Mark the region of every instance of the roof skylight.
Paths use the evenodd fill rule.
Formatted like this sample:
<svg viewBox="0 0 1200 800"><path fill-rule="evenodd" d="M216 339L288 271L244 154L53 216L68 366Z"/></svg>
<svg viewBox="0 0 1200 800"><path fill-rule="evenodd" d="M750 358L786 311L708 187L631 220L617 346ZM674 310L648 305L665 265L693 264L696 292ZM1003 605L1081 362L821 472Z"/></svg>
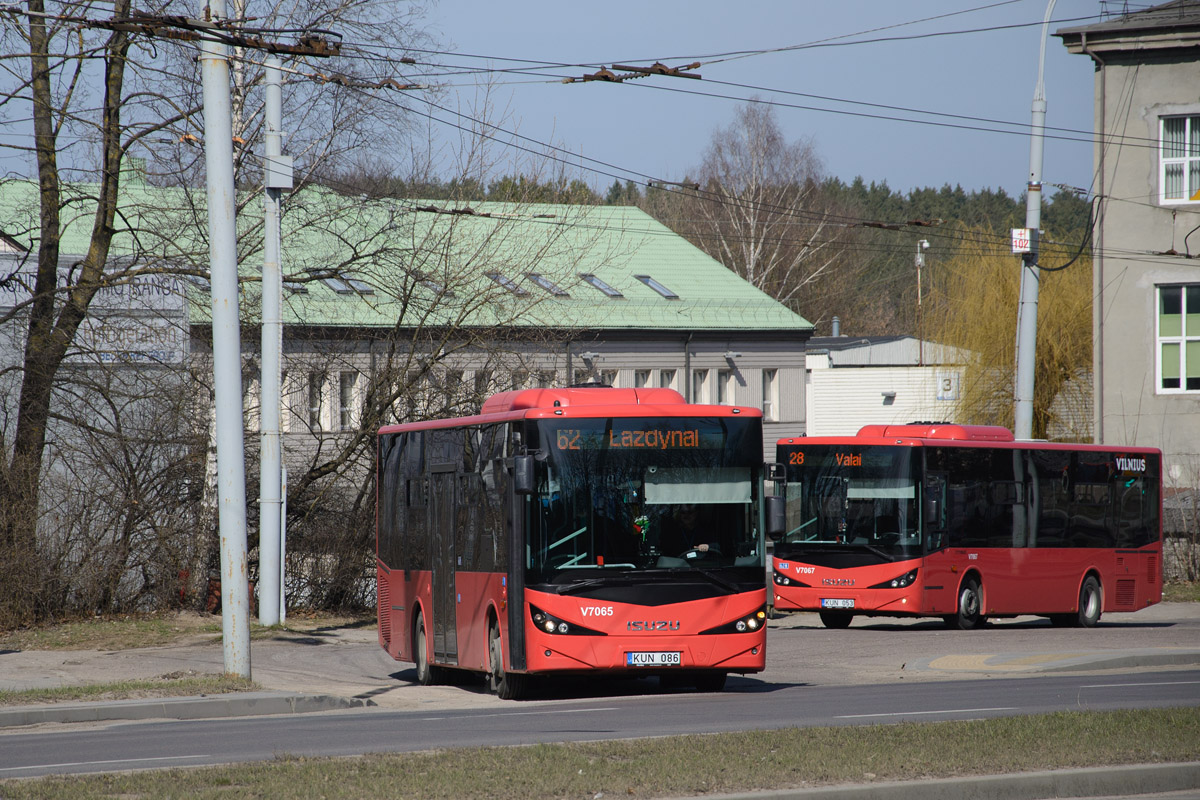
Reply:
<svg viewBox="0 0 1200 800"><path fill-rule="evenodd" d="M569 293L548 278L538 273L527 273L527 277L536 284L553 295L559 297L569 297Z"/></svg>
<svg viewBox="0 0 1200 800"><path fill-rule="evenodd" d="M488 272L484 275L510 291L514 294L520 296L526 295L527 291L509 278L498 272Z"/></svg>
<svg viewBox="0 0 1200 800"><path fill-rule="evenodd" d="M335 275L327 274L320 277L321 282L337 293L344 295L360 294L365 295L374 294L374 288L363 281L346 275ZM314 270L315 273L320 274L321 270Z"/></svg>
<svg viewBox="0 0 1200 800"><path fill-rule="evenodd" d="M610 298L620 298L624 295L618 290L595 275L590 273L580 273L579 276L584 281L600 291Z"/></svg>
<svg viewBox="0 0 1200 800"><path fill-rule="evenodd" d="M674 292L652 277L648 275L635 275L634 277L649 287L653 289L666 299L679 299L679 295Z"/></svg>

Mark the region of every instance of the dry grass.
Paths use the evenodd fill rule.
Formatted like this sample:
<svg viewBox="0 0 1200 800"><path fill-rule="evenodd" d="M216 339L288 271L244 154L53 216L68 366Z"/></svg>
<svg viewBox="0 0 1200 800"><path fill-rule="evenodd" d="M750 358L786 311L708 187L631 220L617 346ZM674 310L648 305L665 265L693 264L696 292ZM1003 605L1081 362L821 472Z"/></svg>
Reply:
<svg viewBox="0 0 1200 800"><path fill-rule="evenodd" d="M1179 581L1164 584L1163 591L1163 602L1200 602L1200 582L1195 582Z"/></svg>
<svg viewBox="0 0 1200 800"><path fill-rule="evenodd" d="M284 797L304 799L417 798L424 800L535 800L563 798L691 796L847 783L904 780L1123 764L1192 761L1200 750L1200 708L1104 712L1077 712L973 721L768 731L623 741L471 749L340 759L312 759L280 755L275 762L208 768L3 782L0 791L5 800L87 798L177 798Z"/></svg>
<svg viewBox="0 0 1200 800"><path fill-rule="evenodd" d="M112 683L13 691L0 690L0 706L27 705L49 703L105 701L218 694L254 690L260 687L252 681L234 675L203 674L190 672L169 674L150 679Z"/></svg>
<svg viewBox="0 0 1200 800"><path fill-rule="evenodd" d="M36 628L26 628L0 633L0 650L95 650L112 651L146 647L154 647L208 640L217 641L221 633L221 616L182 611L157 614L114 616L68 621ZM374 615L365 618L320 614L298 614L289 617L283 626L265 627L252 623L251 636L256 640L289 633L306 633L323 628L349 627L374 623Z"/></svg>

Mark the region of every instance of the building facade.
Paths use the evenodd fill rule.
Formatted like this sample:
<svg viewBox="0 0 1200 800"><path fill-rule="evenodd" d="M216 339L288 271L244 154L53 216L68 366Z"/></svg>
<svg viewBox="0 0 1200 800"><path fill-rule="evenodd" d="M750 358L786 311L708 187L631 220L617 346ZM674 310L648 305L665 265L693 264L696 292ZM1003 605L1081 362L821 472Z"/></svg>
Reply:
<svg viewBox="0 0 1200 800"><path fill-rule="evenodd" d="M1093 190L1100 200L1094 227L1094 305L1093 332L1094 440L1103 444L1155 446L1164 450L1164 480L1176 488L1200 486L1200 273L1192 256L1200 253L1200 45L1200 1L1177 0L1099 23L1056 31L1069 51L1091 59L1095 66L1095 176Z"/></svg>

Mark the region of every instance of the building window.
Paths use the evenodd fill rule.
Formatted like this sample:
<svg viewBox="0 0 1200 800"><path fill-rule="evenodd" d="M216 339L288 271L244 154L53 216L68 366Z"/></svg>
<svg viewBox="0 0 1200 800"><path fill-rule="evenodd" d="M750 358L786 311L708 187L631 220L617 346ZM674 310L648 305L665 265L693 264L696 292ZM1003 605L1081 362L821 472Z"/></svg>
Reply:
<svg viewBox="0 0 1200 800"><path fill-rule="evenodd" d="M692 371L692 394L690 401L694 403L707 403L706 385L708 376L708 370L704 369L700 369Z"/></svg>
<svg viewBox="0 0 1200 800"><path fill-rule="evenodd" d="M635 370L634 375L634 388L647 388L650 384L651 374L651 370Z"/></svg>
<svg viewBox="0 0 1200 800"><path fill-rule="evenodd" d="M1158 357L1159 393L1169 393L1200 391L1200 284L1158 286L1157 353Z"/></svg>
<svg viewBox="0 0 1200 800"><path fill-rule="evenodd" d="M339 390L339 424L341 430L351 430L354 426L354 402L358 373L353 371L345 371L340 373Z"/></svg>
<svg viewBox="0 0 1200 800"><path fill-rule="evenodd" d="M733 371L728 369L722 369L717 371L717 398L716 402L719 404L733 404L734 400L734 378Z"/></svg>
<svg viewBox="0 0 1200 800"><path fill-rule="evenodd" d="M660 370L659 379L659 384L660 388L675 389L676 370L670 369Z"/></svg>
<svg viewBox="0 0 1200 800"><path fill-rule="evenodd" d="M1160 144L1160 201L1166 204L1200 202L1200 116L1166 117L1160 120L1161 131Z"/></svg>
<svg viewBox="0 0 1200 800"><path fill-rule="evenodd" d="M762 374L762 408L764 420L777 421L778 395L778 386L777 382L778 374L777 369L763 369Z"/></svg>
<svg viewBox="0 0 1200 800"><path fill-rule="evenodd" d="M600 382L604 385L612 387L612 386L616 386L618 371L616 370L602 370L600 373Z"/></svg>
<svg viewBox="0 0 1200 800"><path fill-rule="evenodd" d="M322 400L324 391L325 373L318 371L311 371L308 377L308 424L311 430L322 430Z"/></svg>

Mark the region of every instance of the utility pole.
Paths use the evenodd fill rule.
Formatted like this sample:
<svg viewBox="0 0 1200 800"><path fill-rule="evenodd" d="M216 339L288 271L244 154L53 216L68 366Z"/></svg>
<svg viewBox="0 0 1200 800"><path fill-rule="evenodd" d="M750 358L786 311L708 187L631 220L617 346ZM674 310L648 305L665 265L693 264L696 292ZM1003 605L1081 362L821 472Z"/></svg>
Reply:
<svg viewBox="0 0 1200 800"><path fill-rule="evenodd" d="M1043 21L1037 80L1032 106L1029 180L1027 190L1026 224L1029 240L1028 252L1024 252L1021 275L1016 348L1016 375L1014 421L1014 433L1017 439L1031 439L1033 434L1033 405L1035 378L1039 275L1038 259L1041 205L1041 177L1043 157L1045 114L1047 106L1044 90L1044 67L1046 44L1050 19L1056 0L1049 0Z"/></svg>
<svg viewBox="0 0 1200 800"><path fill-rule="evenodd" d="M282 190L292 188L292 166L290 157L282 157L282 101L280 58L271 54L265 60L264 167L264 261L262 279L262 312L260 398L259 592L259 622L266 626L279 624L281 620L283 570L281 536L282 521L281 428L280 420L282 323L282 288L280 206Z"/></svg>
<svg viewBox="0 0 1200 800"><path fill-rule="evenodd" d="M296 44L267 41L255 33L244 33L228 24L225 0L209 0L205 19L132 13L128 17L87 21L88 26L141 33L147 36L199 42L203 94L212 322L215 423L221 575L221 598L225 673L250 678L249 609L240 341L232 119L227 42L252 50L326 58L339 55L340 45L313 33L304 33ZM275 83L273 128L275 139L264 144L264 150L274 147L274 158L268 158L268 189L291 188L291 158L279 155L280 105L278 59L274 59ZM265 261L273 261L275 289L270 295L264 285L264 304L269 296L277 298L273 311L264 308L264 337L267 333L266 317L281 320L281 271L279 267L278 190L274 199L274 255L265 253ZM264 385L269 372L274 375L275 403L263 406L264 415L272 407L276 416L273 425L263 419L263 429L274 428L274 452L278 454L278 404L280 326L276 324L275 346L262 348L274 354L274 367L263 366ZM278 458L276 454L274 541L265 545L274 548L274 561L281 559ZM278 599L283 592L275 570L276 587L265 596ZM264 284L270 271L264 264Z"/></svg>
<svg viewBox="0 0 1200 800"><path fill-rule="evenodd" d="M925 263L924 251L931 247L928 240L922 239L917 242L915 262L917 277L918 300L917 309L917 328L919 351L918 366L924 366L923 355L923 320L922 297L922 269Z"/></svg>
<svg viewBox="0 0 1200 800"><path fill-rule="evenodd" d="M240 336L235 214L236 205L232 141L232 119L227 45L208 37L200 41L203 93L208 219L212 305L212 341L215 408L224 672L250 678L249 604L242 405ZM208 0L211 20L220 21L226 17L225 0Z"/></svg>

